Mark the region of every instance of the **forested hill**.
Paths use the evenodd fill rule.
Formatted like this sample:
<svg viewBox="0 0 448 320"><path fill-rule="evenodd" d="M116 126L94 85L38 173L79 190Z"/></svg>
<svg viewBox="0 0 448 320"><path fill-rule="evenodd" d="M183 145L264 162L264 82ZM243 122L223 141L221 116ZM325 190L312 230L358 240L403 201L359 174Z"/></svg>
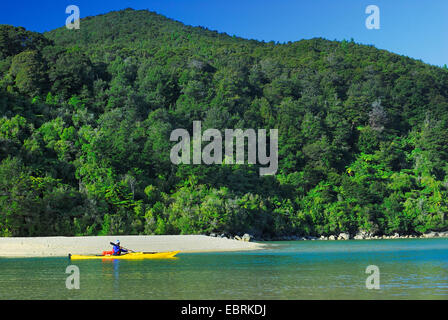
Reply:
<svg viewBox="0 0 448 320"><path fill-rule="evenodd" d="M203 28L187 26L151 12L127 10L81 19L80 30L61 28L41 35L18 27L0 24L0 236L11 236L138 234L249 233L262 238L287 235L328 235L347 232L353 235L361 230L375 234L415 234L448 228L448 70L351 41L330 41L319 38L284 44L267 43L233 37ZM256 165L173 165L170 160L170 133L177 128L191 129L194 120L202 120L202 131L208 128L279 129L279 168L274 176L260 176Z"/></svg>

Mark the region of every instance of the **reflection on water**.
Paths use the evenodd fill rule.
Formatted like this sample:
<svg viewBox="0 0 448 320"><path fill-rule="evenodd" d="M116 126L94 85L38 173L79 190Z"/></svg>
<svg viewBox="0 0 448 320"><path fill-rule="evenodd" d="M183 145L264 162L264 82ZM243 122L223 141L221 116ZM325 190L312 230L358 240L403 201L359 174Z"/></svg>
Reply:
<svg viewBox="0 0 448 320"><path fill-rule="evenodd" d="M96 260L70 261L65 258L32 258L12 259L0 258L0 299L448 299L448 239L405 239L400 240L346 241L319 241L275 242L268 250L244 252L179 254L178 259L162 260ZM80 290L65 289L65 268L72 263L80 268ZM367 275L365 271L368 265L377 265L380 270L380 290L368 290L365 286Z"/></svg>
<svg viewBox="0 0 448 320"><path fill-rule="evenodd" d="M110 281L113 280L113 287L115 292L119 293L119 274L120 260L112 260L104 259L101 264L102 270L101 275L103 275L106 281Z"/></svg>
<svg viewBox="0 0 448 320"><path fill-rule="evenodd" d="M118 290L119 286L119 260L113 260L114 270L114 288Z"/></svg>

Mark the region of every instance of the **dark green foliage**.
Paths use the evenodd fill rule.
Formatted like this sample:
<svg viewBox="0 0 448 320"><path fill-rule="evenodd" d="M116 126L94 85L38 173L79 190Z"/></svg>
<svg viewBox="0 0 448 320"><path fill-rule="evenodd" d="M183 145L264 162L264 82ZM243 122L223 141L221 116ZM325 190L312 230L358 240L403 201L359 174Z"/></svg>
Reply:
<svg viewBox="0 0 448 320"><path fill-rule="evenodd" d="M270 237L290 234L325 235L363 230L378 234L412 234L448 228L448 69L433 66L369 46L318 39L279 44L250 41L201 28L190 27L151 12L128 9L82 20L80 30L58 29L42 35L2 24L0 31L0 236L131 234L244 233ZM173 165L170 160L170 133L178 127L191 131L194 120L202 120L202 128L279 129L279 167L276 175L260 177L257 165Z"/></svg>
<svg viewBox="0 0 448 320"><path fill-rule="evenodd" d="M11 91L16 87L19 92L29 96L36 96L42 93L45 89L47 81L47 75L45 72L45 65L43 60L39 53L35 51L24 51L13 57L8 76L12 79L13 83L7 88Z"/></svg>
<svg viewBox="0 0 448 320"><path fill-rule="evenodd" d="M43 35L38 33L32 32L26 30L22 27L15 27L8 25L0 25L0 59L5 59L9 57L14 56L24 51L29 50L34 50L39 51L46 46L51 45L51 41Z"/></svg>

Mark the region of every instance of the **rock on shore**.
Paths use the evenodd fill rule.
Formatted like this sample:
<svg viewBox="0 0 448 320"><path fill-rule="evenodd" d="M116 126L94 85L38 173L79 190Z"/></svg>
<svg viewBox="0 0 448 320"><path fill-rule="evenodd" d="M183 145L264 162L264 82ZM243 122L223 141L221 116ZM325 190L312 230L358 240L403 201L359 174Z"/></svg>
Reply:
<svg viewBox="0 0 448 320"><path fill-rule="evenodd" d="M356 235L351 235L348 233L341 233L327 236L321 235L320 237L308 236L301 236L291 235L265 239L254 239L257 240L289 241L312 240L362 240L385 239L402 239L425 238L448 238L448 231L440 232L430 232L420 235L402 235L395 233L392 235L374 235L371 233L360 230ZM242 237L238 236L233 237L235 240L244 241ZM247 235L249 240L252 240L252 236Z"/></svg>

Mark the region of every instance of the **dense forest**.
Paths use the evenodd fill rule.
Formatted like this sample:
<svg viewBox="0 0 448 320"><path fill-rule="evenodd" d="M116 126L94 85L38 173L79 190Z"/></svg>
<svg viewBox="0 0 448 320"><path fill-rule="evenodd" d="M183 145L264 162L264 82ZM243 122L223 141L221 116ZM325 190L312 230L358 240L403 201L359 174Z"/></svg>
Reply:
<svg viewBox="0 0 448 320"><path fill-rule="evenodd" d="M0 236L100 235L115 234L205 234L212 233L239 234L246 233L265 238L289 235L329 235L344 232L352 235L362 230L377 235L414 234L448 229L448 70L352 41L331 41L319 38L281 44L248 40L198 27L187 26L152 12L127 9L81 20L81 29L72 31L64 27L42 34L7 25L0 25ZM177 128L191 129L195 120L202 121L202 130L231 128L278 129L278 170L275 175L259 176L259 165L173 165L170 160L170 133Z"/></svg>

